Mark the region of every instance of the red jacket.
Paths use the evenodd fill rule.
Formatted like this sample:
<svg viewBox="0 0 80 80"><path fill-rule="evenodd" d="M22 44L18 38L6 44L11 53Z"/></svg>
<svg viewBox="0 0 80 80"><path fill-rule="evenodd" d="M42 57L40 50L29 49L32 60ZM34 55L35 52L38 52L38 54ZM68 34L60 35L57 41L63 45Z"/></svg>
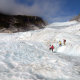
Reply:
<svg viewBox="0 0 80 80"><path fill-rule="evenodd" d="M52 44L51 48L54 49L54 46Z"/></svg>

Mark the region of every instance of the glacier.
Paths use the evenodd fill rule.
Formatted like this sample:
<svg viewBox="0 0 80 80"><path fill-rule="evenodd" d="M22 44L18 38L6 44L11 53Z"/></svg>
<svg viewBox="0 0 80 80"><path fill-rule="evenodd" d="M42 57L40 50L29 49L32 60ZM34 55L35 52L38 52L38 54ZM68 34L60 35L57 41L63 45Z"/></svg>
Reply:
<svg viewBox="0 0 80 80"><path fill-rule="evenodd" d="M80 80L80 23L79 23L76 21L69 21L65 22L56 22L46 26L44 29L35 30L31 31L24 32L10 33L0 33L0 80ZM63 43L63 39L66 39L66 45L59 46L59 41L60 39ZM54 45L55 48L54 48L53 52L49 50L49 44Z"/></svg>

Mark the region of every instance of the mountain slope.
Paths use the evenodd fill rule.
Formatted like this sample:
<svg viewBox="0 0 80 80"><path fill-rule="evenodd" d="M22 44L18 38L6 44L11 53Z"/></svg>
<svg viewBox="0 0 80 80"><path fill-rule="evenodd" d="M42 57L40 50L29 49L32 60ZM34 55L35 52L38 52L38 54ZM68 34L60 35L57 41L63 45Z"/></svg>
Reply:
<svg viewBox="0 0 80 80"><path fill-rule="evenodd" d="M64 22L58 23L53 23L52 26L50 25L43 29L31 31L26 32L12 33L13 34L7 33L0 33L0 80L80 80L80 23L77 23L73 21L72 22L68 22L62 23ZM59 39L62 43L63 39L66 39L66 45L59 46ZM51 45L53 44L55 49L54 49L52 54L52 51L49 51L49 47L50 43ZM54 28L58 26L58 24L60 28ZM63 27L61 26L65 26L65 28L62 28Z"/></svg>

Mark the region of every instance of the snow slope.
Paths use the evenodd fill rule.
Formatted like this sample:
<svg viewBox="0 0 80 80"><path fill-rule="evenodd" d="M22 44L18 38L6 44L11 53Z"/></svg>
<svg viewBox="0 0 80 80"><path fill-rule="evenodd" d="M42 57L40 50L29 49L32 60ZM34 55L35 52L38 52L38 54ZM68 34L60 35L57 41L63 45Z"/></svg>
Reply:
<svg viewBox="0 0 80 80"><path fill-rule="evenodd" d="M54 23L47 26L43 29L31 31L26 32L14 33L0 33L0 80L79 80L80 78L80 42L80 23L75 22L77 21L72 21L72 22ZM66 39L66 45L59 46L59 40L63 41L63 39ZM48 49L50 44L52 45L53 44L55 48L53 53Z"/></svg>

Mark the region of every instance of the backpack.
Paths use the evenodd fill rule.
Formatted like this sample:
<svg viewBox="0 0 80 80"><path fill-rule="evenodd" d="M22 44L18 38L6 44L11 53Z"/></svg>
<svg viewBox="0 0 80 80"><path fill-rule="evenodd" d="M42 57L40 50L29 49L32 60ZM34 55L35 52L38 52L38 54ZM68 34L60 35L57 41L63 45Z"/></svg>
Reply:
<svg viewBox="0 0 80 80"><path fill-rule="evenodd" d="M66 40L65 41L66 43Z"/></svg>

